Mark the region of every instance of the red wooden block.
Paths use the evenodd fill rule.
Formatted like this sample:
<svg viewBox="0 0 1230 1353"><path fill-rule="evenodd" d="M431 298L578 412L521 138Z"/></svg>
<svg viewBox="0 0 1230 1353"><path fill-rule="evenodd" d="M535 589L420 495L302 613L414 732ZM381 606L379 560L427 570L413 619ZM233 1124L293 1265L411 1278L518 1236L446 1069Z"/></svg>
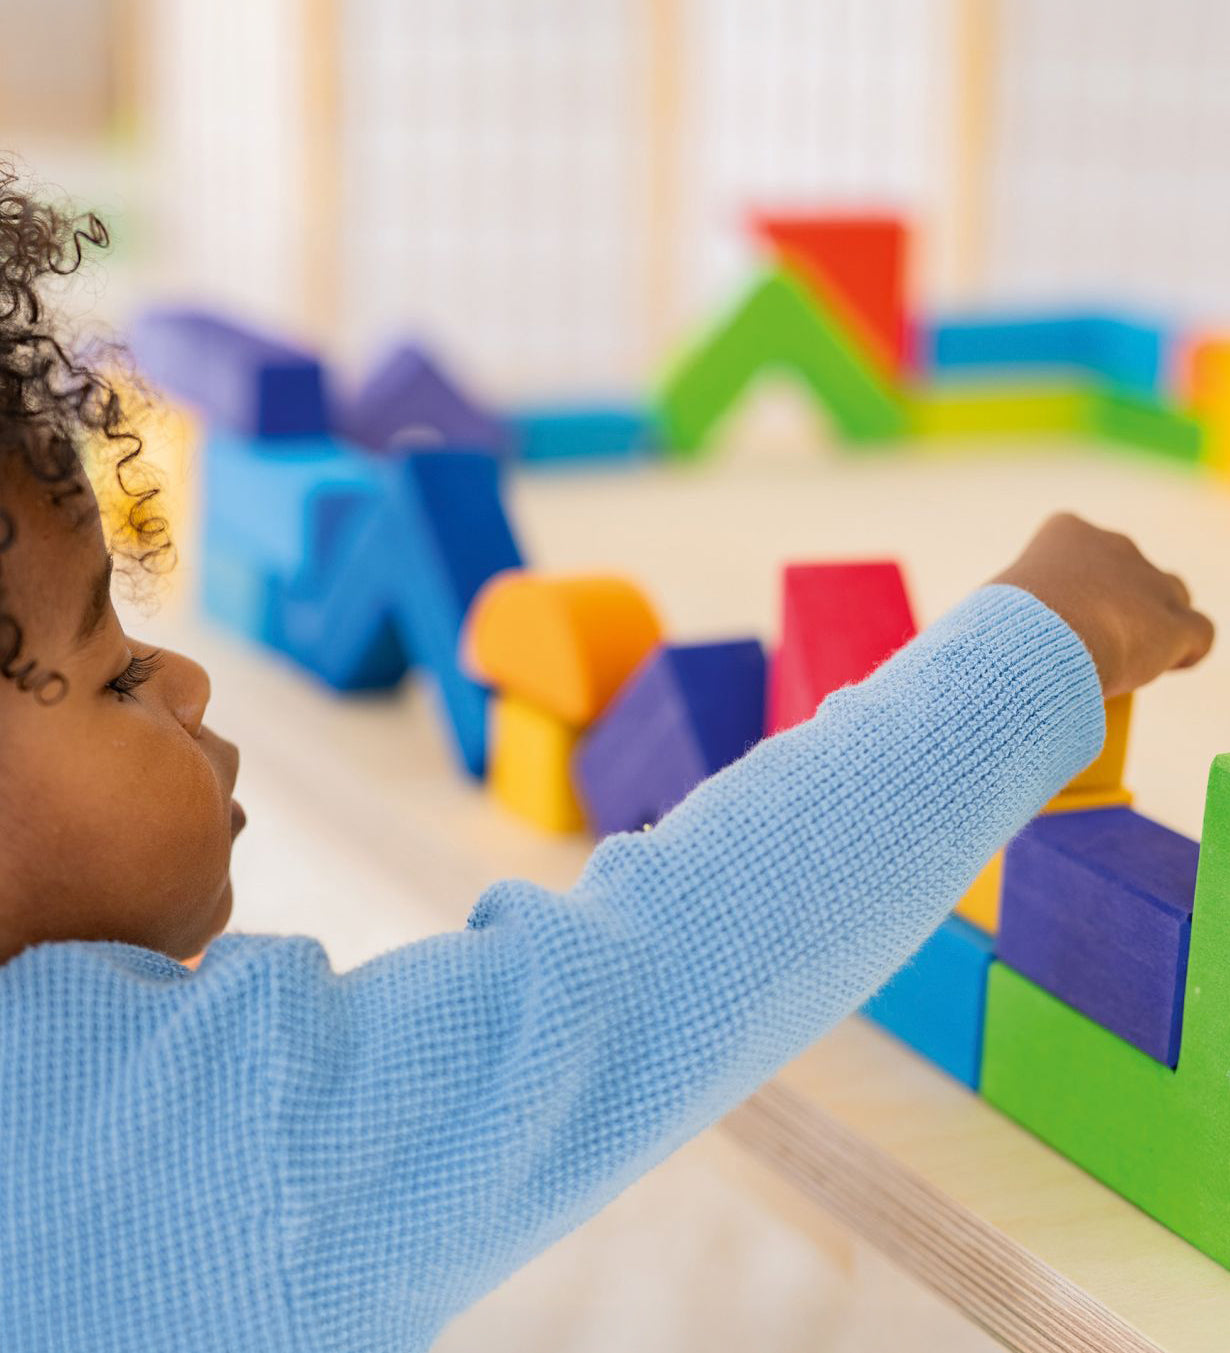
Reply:
<svg viewBox="0 0 1230 1353"><path fill-rule="evenodd" d="M857 562L787 566L783 572L782 609L782 637L773 672L769 732L778 732L810 717L824 698L838 687L861 680L918 632L899 565L892 561Z"/></svg>
<svg viewBox="0 0 1230 1353"><path fill-rule="evenodd" d="M814 214L792 215L771 214L754 217L753 227L789 266L799 273L826 306L833 310L878 365L889 374L899 375L913 365L907 290L908 232L904 222L891 216Z"/></svg>

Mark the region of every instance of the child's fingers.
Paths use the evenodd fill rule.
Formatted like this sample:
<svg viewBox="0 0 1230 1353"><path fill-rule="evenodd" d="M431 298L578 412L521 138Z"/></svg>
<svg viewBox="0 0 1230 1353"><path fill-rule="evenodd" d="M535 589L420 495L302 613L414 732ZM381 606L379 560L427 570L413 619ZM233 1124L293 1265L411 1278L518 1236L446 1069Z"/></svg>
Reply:
<svg viewBox="0 0 1230 1353"><path fill-rule="evenodd" d="M1184 643L1179 660L1173 666L1180 669L1190 667L1202 660L1209 653L1215 638L1215 628L1211 619L1201 611L1187 607L1183 615Z"/></svg>
<svg viewBox="0 0 1230 1353"><path fill-rule="evenodd" d="M1191 608L1191 596L1189 588L1181 577L1177 573L1169 572L1162 575L1171 586L1178 600L1179 605L1183 608Z"/></svg>

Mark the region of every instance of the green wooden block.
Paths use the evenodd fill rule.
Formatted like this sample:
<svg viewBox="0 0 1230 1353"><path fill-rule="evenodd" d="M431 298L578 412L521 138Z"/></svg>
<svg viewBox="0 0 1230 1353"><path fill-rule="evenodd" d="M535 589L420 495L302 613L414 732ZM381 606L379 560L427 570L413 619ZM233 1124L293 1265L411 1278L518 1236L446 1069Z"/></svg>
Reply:
<svg viewBox="0 0 1230 1353"><path fill-rule="evenodd" d="M1087 388L1069 385L1044 386L972 385L934 386L915 390L908 399L910 429L915 435L927 438L988 434L1041 433L1078 434L1089 430L1091 395Z"/></svg>
<svg viewBox="0 0 1230 1353"><path fill-rule="evenodd" d="M769 370L796 374L809 387L844 436L852 441L871 441L904 433L907 419L899 394L865 357L801 281L784 268L764 274L729 315L675 366L660 394L657 411L668 448L675 454L696 455L719 420L730 410L753 378Z"/></svg>
<svg viewBox="0 0 1230 1353"><path fill-rule="evenodd" d="M989 1101L1223 1265L1230 1264L1230 754L1216 757L1210 773L1196 889L1179 1062L1174 1072L997 962L989 977L981 1090Z"/></svg>
<svg viewBox="0 0 1230 1353"><path fill-rule="evenodd" d="M1190 416L1149 397L1117 390L1098 393L1092 403L1092 427L1095 432L1112 440L1160 453L1178 461L1194 463L1201 458L1205 431L1200 422Z"/></svg>

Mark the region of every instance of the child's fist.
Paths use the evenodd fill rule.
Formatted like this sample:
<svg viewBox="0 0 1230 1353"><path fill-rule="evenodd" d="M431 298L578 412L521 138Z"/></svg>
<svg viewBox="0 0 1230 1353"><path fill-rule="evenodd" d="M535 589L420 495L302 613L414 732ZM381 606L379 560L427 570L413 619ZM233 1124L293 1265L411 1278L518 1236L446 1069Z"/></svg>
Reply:
<svg viewBox="0 0 1230 1353"><path fill-rule="evenodd" d="M1148 561L1126 535L1100 529L1069 513L1049 517L1015 562L991 581L1018 586L1032 593L1067 622L1087 646L1096 666L1106 698L1144 685L1169 669L1192 666L1207 654L1215 633L1210 619L1192 607L1188 589L1178 575L1161 572Z"/></svg>

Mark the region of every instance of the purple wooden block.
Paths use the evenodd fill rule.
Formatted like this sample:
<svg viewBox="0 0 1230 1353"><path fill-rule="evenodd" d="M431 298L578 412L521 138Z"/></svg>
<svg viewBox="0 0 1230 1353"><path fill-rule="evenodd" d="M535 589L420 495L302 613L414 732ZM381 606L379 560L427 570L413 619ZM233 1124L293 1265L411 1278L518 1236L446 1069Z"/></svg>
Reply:
<svg viewBox="0 0 1230 1353"><path fill-rule="evenodd" d="M152 382L199 409L209 422L227 430L259 438L318 436L326 431L328 422L321 364L310 352L204 311L186 308L167 308L147 311L133 325L130 336L132 350Z"/></svg>
<svg viewBox="0 0 1230 1353"><path fill-rule="evenodd" d="M1008 847L1005 858L997 954L1003 962L1160 1062L1177 1065L1199 844L1124 807L1047 815L1034 820Z"/></svg>
<svg viewBox="0 0 1230 1353"><path fill-rule="evenodd" d="M509 430L497 419L483 410L448 378L421 347L409 344L394 348L374 370L353 397L342 402L337 418L342 435L372 450L384 450L395 443L420 446L459 445L495 453L506 450Z"/></svg>
<svg viewBox="0 0 1230 1353"><path fill-rule="evenodd" d="M753 639L711 644L661 647L643 664L576 748L573 777L592 826L601 834L638 828L656 821L702 780L746 752L763 734L765 662L760 644Z"/></svg>

